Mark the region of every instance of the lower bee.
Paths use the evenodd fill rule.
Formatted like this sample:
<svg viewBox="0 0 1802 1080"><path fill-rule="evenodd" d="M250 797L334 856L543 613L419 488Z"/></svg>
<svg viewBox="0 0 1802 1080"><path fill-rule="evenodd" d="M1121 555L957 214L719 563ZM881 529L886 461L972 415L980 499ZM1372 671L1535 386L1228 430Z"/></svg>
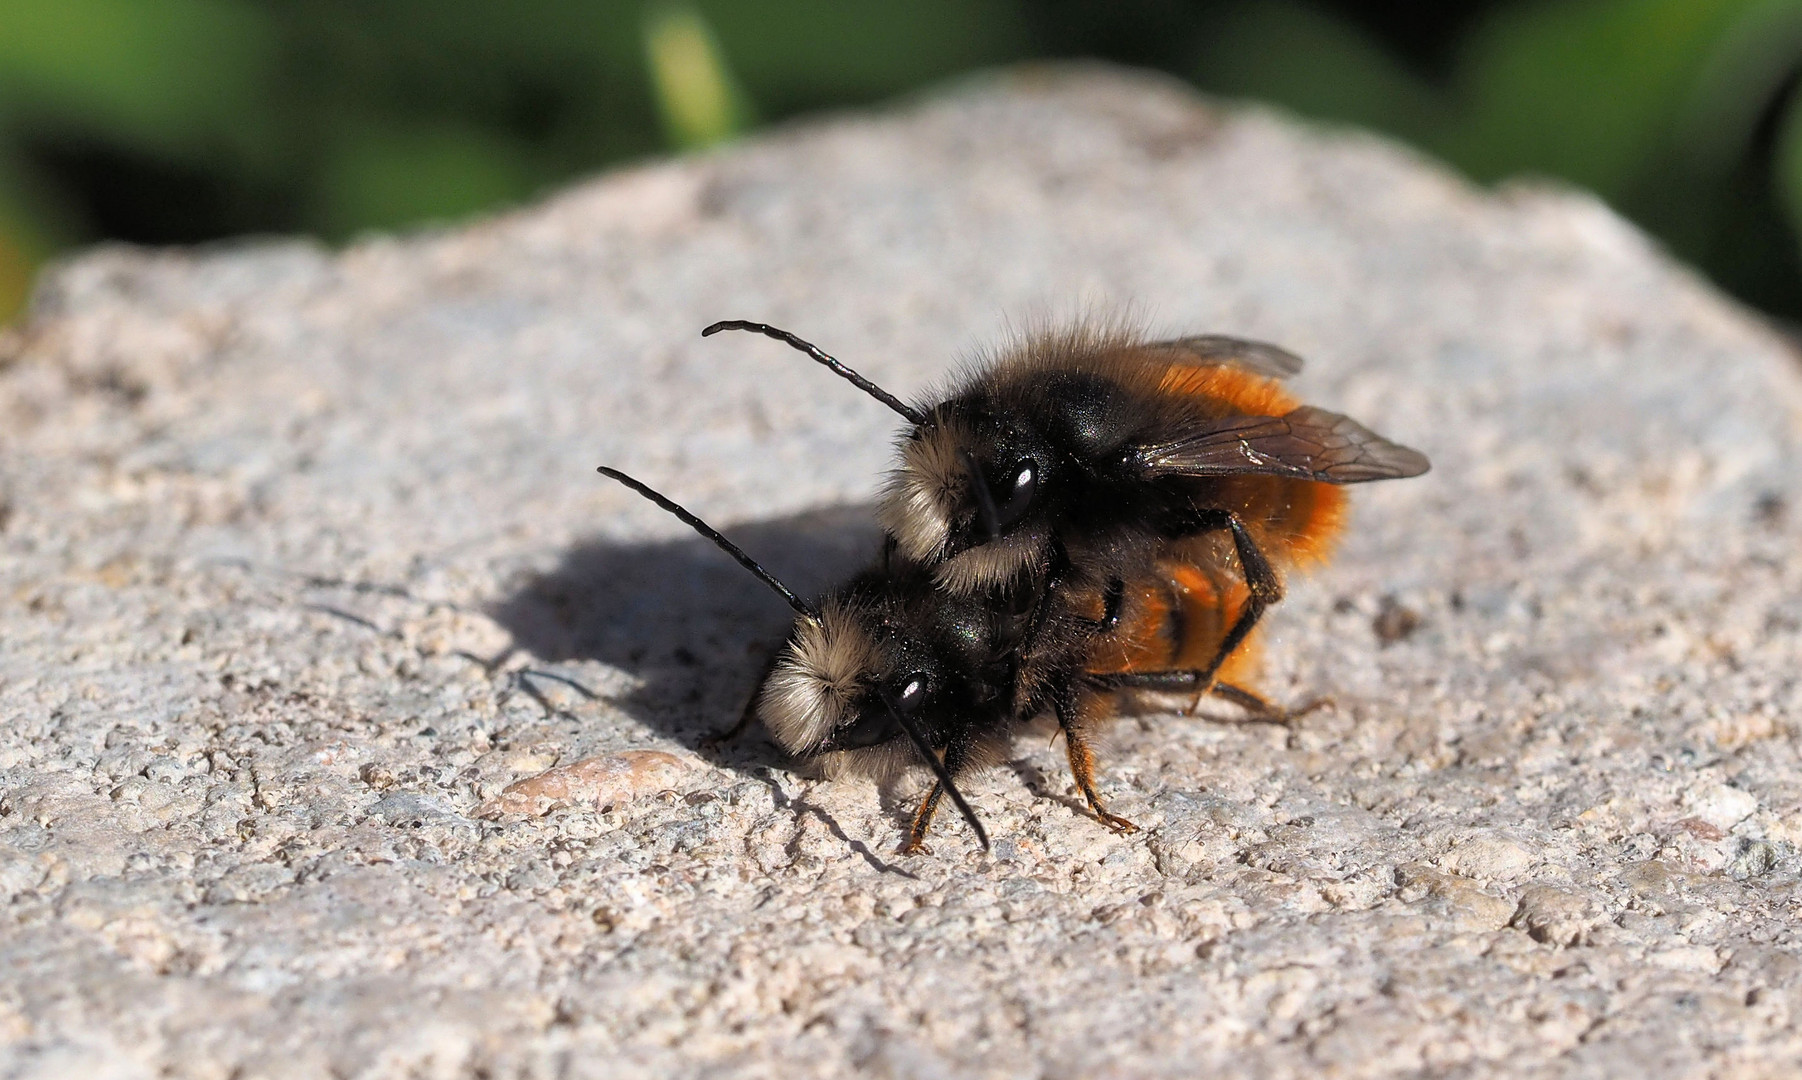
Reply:
<svg viewBox="0 0 1802 1080"><path fill-rule="evenodd" d="M863 774L884 777L921 763L936 779L912 815L902 852L920 853L936 811L947 795L988 850L987 832L957 785L957 776L1006 760L1016 730L1045 713L1056 717L1075 782L1099 820L1117 831L1132 832L1134 825L1108 811L1095 786L1092 734L1134 692L1213 694L1244 708L1252 718L1279 719L1284 716L1246 688L1221 680L1200 661L1219 649L1250 597L1243 583L1219 572L1216 554L1199 545L1135 565L1117 562L1104 580L1071 575L1054 595L1042 591L1031 577L973 596L939 589L929 569L886 552L882 563L810 603L800 598L730 541L682 507L619 470L600 469L676 516L741 563L797 611L793 630L759 682L734 733L756 718L788 753L816 761L827 775ZM1246 666L1237 658L1229 675Z"/></svg>
<svg viewBox="0 0 1802 1080"><path fill-rule="evenodd" d="M1003 751L1016 706L1013 696L1021 647L1034 614L1030 606L983 596L955 597L936 589L929 572L913 564L888 559L809 603L717 531L678 504L623 472L603 466L599 471L659 505L726 552L788 603L797 616L788 640L772 660L731 736L757 718L787 753L816 761L828 776L862 773L884 778L918 762L932 773L936 782L917 816L922 836L939 802L948 795L986 850L991 846L985 829L956 784L956 774Z"/></svg>

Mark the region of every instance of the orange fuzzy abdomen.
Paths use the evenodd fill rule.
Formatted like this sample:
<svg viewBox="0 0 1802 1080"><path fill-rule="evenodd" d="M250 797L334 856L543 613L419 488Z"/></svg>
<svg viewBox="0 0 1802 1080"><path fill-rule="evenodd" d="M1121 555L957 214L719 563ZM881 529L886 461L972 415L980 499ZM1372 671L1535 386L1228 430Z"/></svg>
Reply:
<svg viewBox="0 0 1802 1080"><path fill-rule="evenodd" d="M1208 404L1209 411L1230 414L1265 416L1282 416L1301 404L1290 396L1279 382L1229 366L1198 366L1172 365L1165 368L1158 380L1156 393L1192 399Z"/></svg>
<svg viewBox="0 0 1802 1080"><path fill-rule="evenodd" d="M1144 580L1128 582L1119 626L1097 641L1086 668L1092 675L1206 670L1250 597L1230 534L1219 532L1170 541ZM1235 513L1261 552L1276 569L1307 566L1326 559L1344 523L1344 492L1334 485L1290 477L1253 474L1197 479L1197 501ZM1159 375L1156 393L1185 398L1206 416L1281 416L1299 406L1276 381L1226 366L1170 366ZM1216 673L1219 679L1244 686L1257 667L1257 635L1254 629Z"/></svg>
<svg viewBox="0 0 1802 1080"><path fill-rule="evenodd" d="M1120 622L1114 631L1099 638L1085 668L1089 674L1106 674L1204 670L1211 664L1249 595L1241 580L1216 566L1171 559L1160 561L1146 580L1127 583ZM1234 670L1249 671L1251 652L1247 642L1237 649L1227 665Z"/></svg>
<svg viewBox="0 0 1802 1080"><path fill-rule="evenodd" d="M1250 474L1212 478L1200 483L1207 492L1207 503L1232 511L1242 520L1267 559L1275 566L1306 566L1325 560L1344 524L1345 493L1335 485L1288 477ZM1206 415L1283 416L1300 405L1276 381L1231 367L1173 365L1164 370L1157 384L1157 393L1187 399Z"/></svg>
<svg viewBox="0 0 1802 1080"><path fill-rule="evenodd" d="M1207 481L1208 503L1234 512L1245 525L1260 551L1275 568L1313 566L1328 558L1344 523L1346 504L1344 491L1337 486L1309 480L1263 475L1221 477Z"/></svg>

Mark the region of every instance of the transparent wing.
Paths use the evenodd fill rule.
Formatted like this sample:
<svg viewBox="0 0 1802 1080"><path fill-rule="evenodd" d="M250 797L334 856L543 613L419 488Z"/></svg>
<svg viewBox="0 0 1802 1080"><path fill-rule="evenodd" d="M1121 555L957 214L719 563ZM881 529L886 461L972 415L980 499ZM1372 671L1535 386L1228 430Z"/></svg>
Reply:
<svg viewBox="0 0 1802 1080"><path fill-rule="evenodd" d="M1304 405L1281 417L1245 416L1224 418L1191 435L1141 448L1135 453L1146 477L1260 474L1289 476L1336 484L1356 483L1424 474L1431 466L1424 454L1381 437L1352 419L1329 411Z"/></svg>
<svg viewBox="0 0 1802 1080"><path fill-rule="evenodd" d="M1303 359L1272 344L1220 335L1197 335L1149 344L1148 348L1184 353L1191 363L1207 366L1232 366L1270 379L1283 379L1297 374L1303 369Z"/></svg>

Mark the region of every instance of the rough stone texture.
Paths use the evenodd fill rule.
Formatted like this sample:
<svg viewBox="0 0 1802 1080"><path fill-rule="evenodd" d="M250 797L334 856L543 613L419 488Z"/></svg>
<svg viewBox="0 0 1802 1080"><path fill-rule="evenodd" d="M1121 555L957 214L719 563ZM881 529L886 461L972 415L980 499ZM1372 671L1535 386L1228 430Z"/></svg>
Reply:
<svg viewBox="0 0 1802 1080"><path fill-rule="evenodd" d="M51 275L0 379L0 1077L102 1077L1173 1076L1781 1075L1802 1062L1797 718L1802 715L1802 382L1788 346L1585 196L1525 187L1488 195L1381 141L1203 103L1164 83L1097 71L1031 71L974 83L894 111L789 129L722 153L610 175L515 214L444 233L364 242L339 255L287 241L213 251L96 250ZM1430 477L1358 491L1355 525L1335 565L1296 586L1273 620L1267 691L1338 700L1290 730L1156 717L1121 722L1105 757L1104 790L1145 831L1117 839L1084 814L1043 732L968 788L999 842L988 858L945 816L929 859L893 856L911 788L810 780L759 739L708 757L699 736L727 722L785 624L782 605L677 524L591 470L613 462L667 487L808 588L830 583L872 548L867 503L895 425L889 413L770 341L695 334L716 317L790 324L897 390L916 392L1014 320L1129 301L1152 327L1266 336L1310 357L1299 391L1432 454Z"/></svg>

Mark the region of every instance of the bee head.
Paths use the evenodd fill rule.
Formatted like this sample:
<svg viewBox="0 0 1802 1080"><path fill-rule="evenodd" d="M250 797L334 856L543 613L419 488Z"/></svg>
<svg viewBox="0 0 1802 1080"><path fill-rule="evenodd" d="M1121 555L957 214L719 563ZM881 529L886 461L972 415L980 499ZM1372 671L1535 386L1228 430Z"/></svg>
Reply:
<svg viewBox="0 0 1802 1080"><path fill-rule="evenodd" d="M758 333L787 343L889 407L911 425L901 444L901 465L890 474L877 515L904 558L933 567L939 585L963 596L1000 588L1024 574L1043 571L1053 544L1053 495L1072 505L1085 498L1071 486L1078 476L1056 476L1056 472L1083 473L1121 444L1135 422L1103 372L1109 352L1130 344L1134 337L1121 326L1076 326L1066 331L1028 338L997 369L1017 368L1028 374L998 381L982 378L930 410L907 404L807 341L765 323L729 319L707 327L703 337L728 329ZM1061 365L1042 365L1045 356L1068 361Z"/></svg>
<svg viewBox="0 0 1802 1080"><path fill-rule="evenodd" d="M877 511L880 521L904 557L934 566L939 584L961 595L1002 587L1026 571L1039 569L1052 538L1047 504L1060 463L1049 442L1031 427L1010 422L994 412L943 408L935 411L902 440L899 466L890 474Z"/></svg>
<svg viewBox="0 0 1802 1080"><path fill-rule="evenodd" d="M998 671L997 658L1007 655L1007 646L999 641L994 607L935 591L924 574L863 574L845 590L822 599L818 620L800 618L759 694L758 713L765 726L786 750L801 757L895 745L897 764L911 757L905 725L910 723L940 749L960 726L1004 717L1012 707L1010 672Z"/></svg>
<svg viewBox="0 0 1802 1080"><path fill-rule="evenodd" d="M966 820L985 851L990 847L987 835L942 756L959 733L947 723L954 718L969 726L1005 719L1011 710L1013 672L996 670L995 622L985 599L953 598L936 592L917 566L884 567L861 574L843 591L816 605L806 602L723 535L677 503L621 471L603 466L598 470L660 506L721 549L786 601L799 617L789 644L759 692L758 709L771 731L790 751L842 758L846 753L897 744L884 759L892 765L911 748ZM1010 633L1032 598L1025 596L1005 608ZM1015 645L1007 644L1001 655L1015 657Z"/></svg>

